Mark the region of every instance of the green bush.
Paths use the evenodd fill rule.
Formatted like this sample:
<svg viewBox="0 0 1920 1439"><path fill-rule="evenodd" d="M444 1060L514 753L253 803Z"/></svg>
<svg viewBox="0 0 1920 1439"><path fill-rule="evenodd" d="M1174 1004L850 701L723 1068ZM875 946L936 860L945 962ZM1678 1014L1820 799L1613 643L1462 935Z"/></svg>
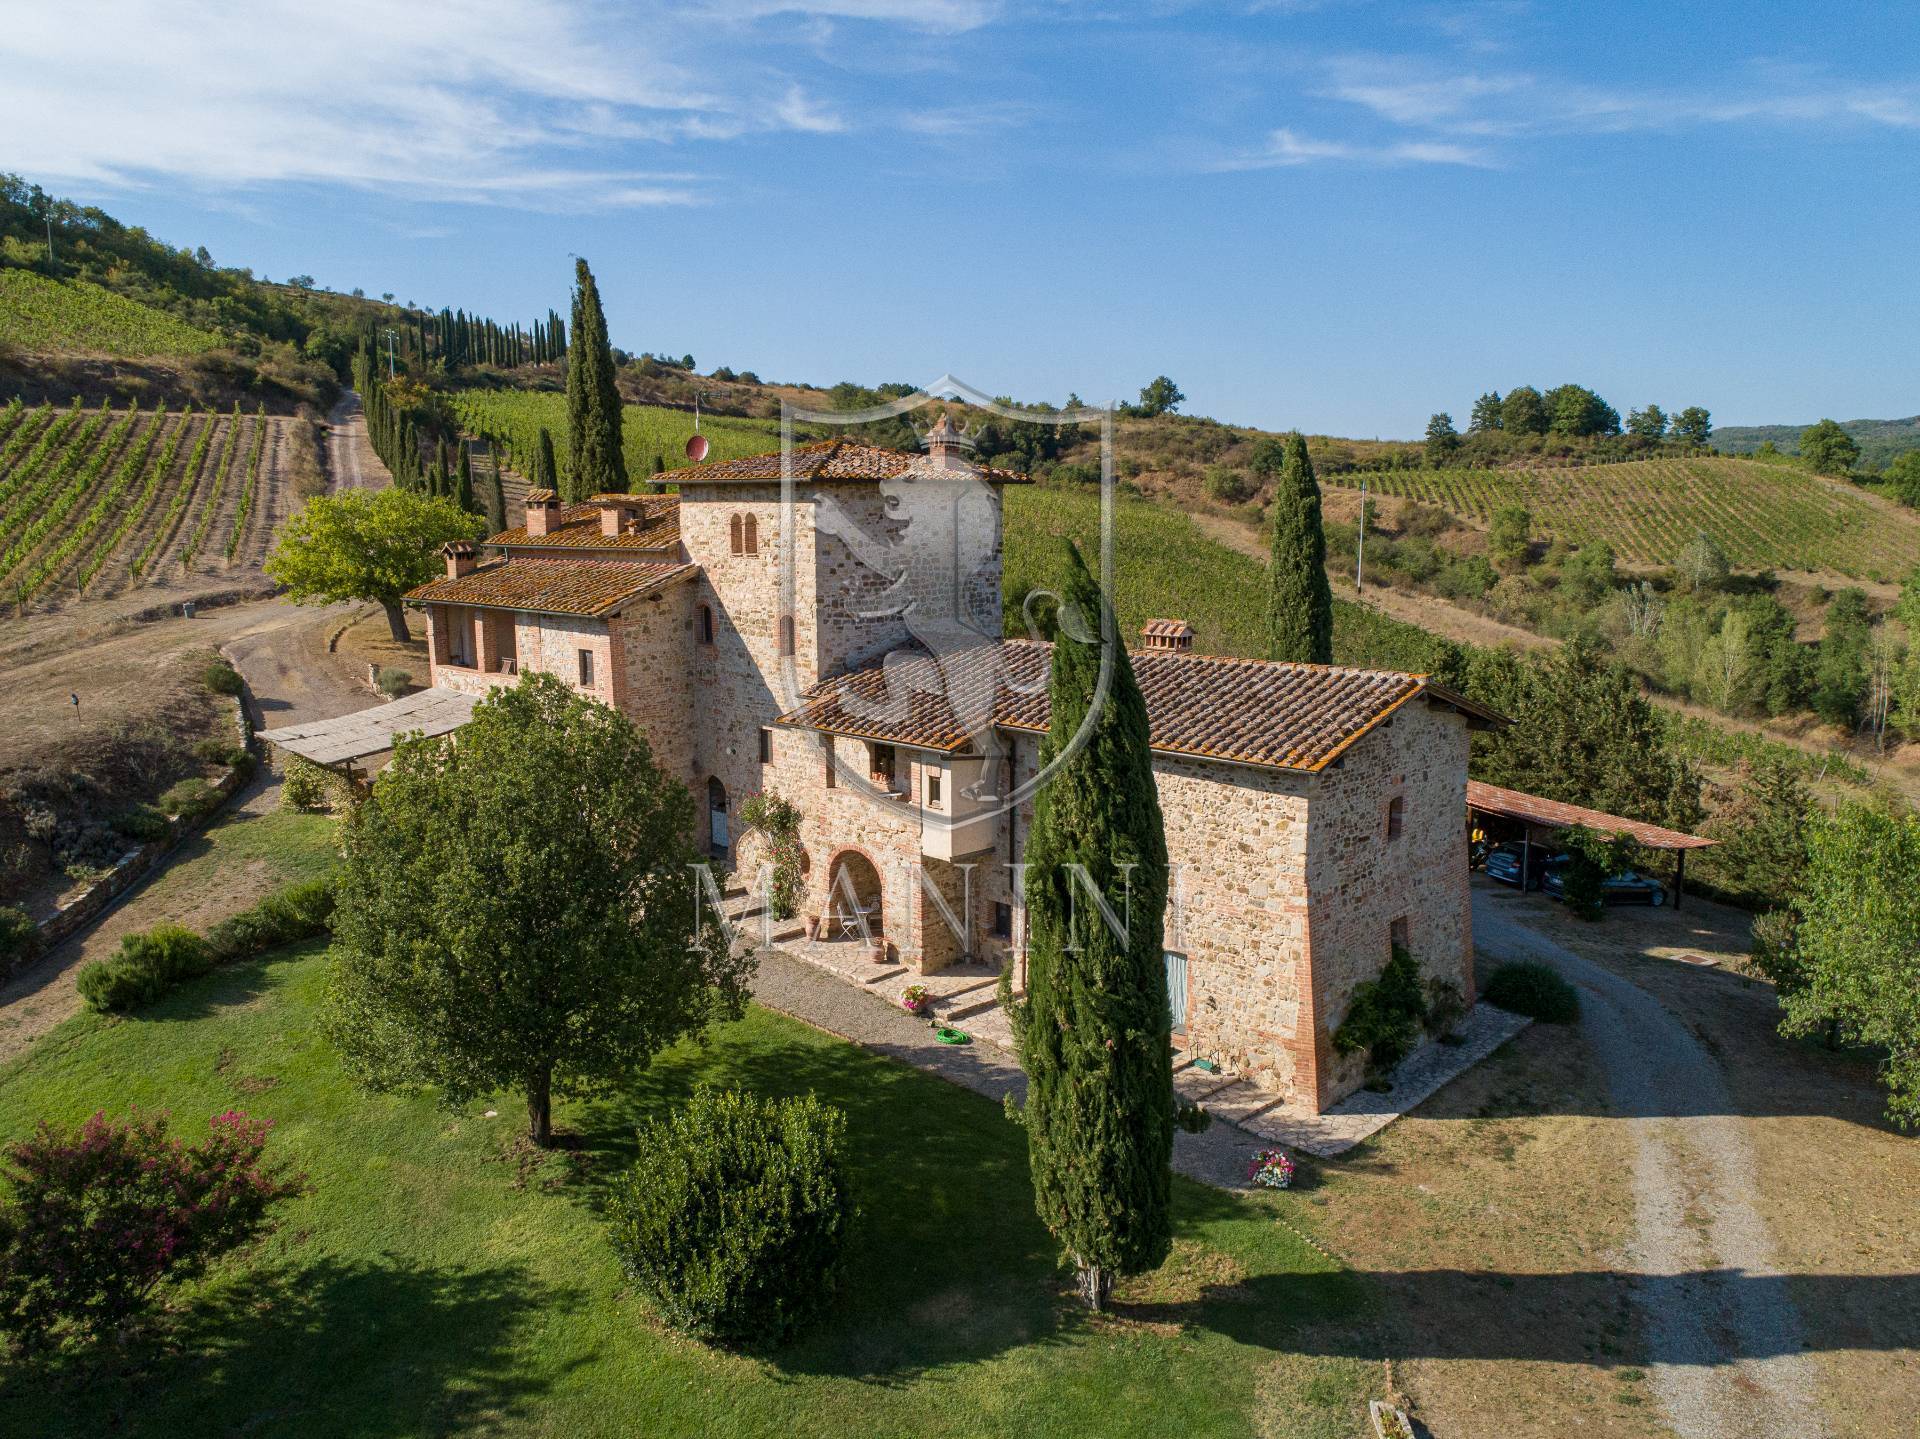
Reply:
<svg viewBox="0 0 1920 1439"><path fill-rule="evenodd" d="M217 660L207 666L202 675L203 681L208 689L221 695L238 696L243 692L243 681L237 671L225 660Z"/></svg>
<svg viewBox="0 0 1920 1439"><path fill-rule="evenodd" d="M276 892L252 907L215 924L205 937L215 959L221 964L234 962L300 940L324 934L336 906L331 881L320 879L295 884Z"/></svg>
<svg viewBox="0 0 1920 1439"><path fill-rule="evenodd" d="M399 697L409 690L413 682L413 676L409 670L392 666L381 666L376 677L376 686L381 693L390 699Z"/></svg>
<svg viewBox="0 0 1920 1439"><path fill-rule="evenodd" d="M142 803L131 806L113 818L112 827L121 834L142 843L148 843L168 837L170 828L166 815L154 805Z"/></svg>
<svg viewBox="0 0 1920 1439"><path fill-rule="evenodd" d="M24 911L12 906L0 906L0 976L5 976L37 956L41 947L40 931L33 921Z"/></svg>
<svg viewBox="0 0 1920 1439"><path fill-rule="evenodd" d="M1570 1024L1578 1019L1579 997L1573 986L1548 966L1533 962L1512 962L1500 966L1489 977L1483 989L1483 998L1498 1007L1545 1022Z"/></svg>
<svg viewBox="0 0 1920 1439"><path fill-rule="evenodd" d="M844 1165L845 1117L812 1095L770 1103L745 1093L703 1087L677 1112L642 1129L638 1163L616 1186L610 1205L612 1243L625 1273L651 1297L669 1323L698 1337L735 1344L785 1339L821 1309L837 1288L852 1211Z"/></svg>
<svg viewBox="0 0 1920 1439"><path fill-rule="evenodd" d="M322 767L297 755L285 753L282 762L281 806L305 812L317 811L328 807L334 785L333 777Z"/></svg>
<svg viewBox="0 0 1920 1439"><path fill-rule="evenodd" d="M1379 978L1356 985L1346 1016L1333 1035L1334 1048L1341 1053L1367 1052L1370 1069L1383 1072L1392 1069L1417 1043L1428 1012L1417 964L1409 952L1397 946Z"/></svg>
<svg viewBox="0 0 1920 1439"><path fill-rule="evenodd" d="M165 923L147 931L124 935L119 951L108 959L93 962L82 968L75 983L84 1001L95 1010L117 1012L147 1004L181 981L207 974L214 965L214 951L204 938L181 925Z"/></svg>
<svg viewBox="0 0 1920 1439"><path fill-rule="evenodd" d="M162 795L158 803L163 812L193 819L209 813L221 803L221 796L205 779L194 777L179 781Z"/></svg>

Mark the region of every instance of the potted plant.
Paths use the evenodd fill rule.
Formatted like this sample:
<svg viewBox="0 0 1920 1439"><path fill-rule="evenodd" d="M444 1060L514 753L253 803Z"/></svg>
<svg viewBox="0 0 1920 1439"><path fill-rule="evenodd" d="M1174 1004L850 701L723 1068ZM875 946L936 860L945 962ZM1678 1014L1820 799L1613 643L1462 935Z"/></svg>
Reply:
<svg viewBox="0 0 1920 1439"><path fill-rule="evenodd" d="M932 1005L932 998L926 986L918 983L905 987L900 996L900 1005L907 1012L918 1017L924 1017L930 1012Z"/></svg>
<svg viewBox="0 0 1920 1439"><path fill-rule="evenodd" d="M1295 1174L1295 1162L1282 1150L1275 1148L1257 1151L1249 1161L1248 1180L1257 1186L1280 1189L1290 1188Z"/></svg>

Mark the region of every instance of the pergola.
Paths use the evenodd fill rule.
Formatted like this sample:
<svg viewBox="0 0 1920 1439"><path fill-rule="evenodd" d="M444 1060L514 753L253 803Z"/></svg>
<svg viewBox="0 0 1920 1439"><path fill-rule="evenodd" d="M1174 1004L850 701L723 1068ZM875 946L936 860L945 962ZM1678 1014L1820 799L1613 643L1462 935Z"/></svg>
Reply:
<svg viewBox="0 0 1920 1439"><path fill-rule="evenodd" d="M1605 834L1628 836L1644 848L1675 853L1674 909L1679 909L1684 893L1685 858L1688 851L1711 846L1716 841L1643 822L1470 780L1467 784L1467 805L1470 815L1489 815L1523 825L1523 883L1531 868L1531 854L1535 831L1558 831L1579 826Z"/></svg>
<svg viewBox="0 0 1920 1439"><path fill-rule="evenodd" d="M412 733L434 736L450 733L468 722L479 697L438 687L423 690L392 702L326 720L259 731L259 738L323 766L340 767L349 779L353 778L353 762L391 750L397 736Z"/></svg>

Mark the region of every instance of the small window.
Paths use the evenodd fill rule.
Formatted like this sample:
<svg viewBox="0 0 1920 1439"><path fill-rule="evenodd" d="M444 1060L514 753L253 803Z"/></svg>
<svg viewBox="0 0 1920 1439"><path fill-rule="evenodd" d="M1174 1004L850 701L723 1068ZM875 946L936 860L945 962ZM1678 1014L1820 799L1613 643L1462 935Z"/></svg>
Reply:
<svg viewBox="0 0 1920 1439"><path fill-rule="evenodd" d="M836 758L829 741L829 747L825 756L824 767L824 787L829 790L837 787Z"/></svg>
<svg viewBox="0 0 1920 1439"><path fill-rule="evenodd" d="M743 553L750 555L757 555L758 551L757 528L757 517L750 513L744 517L743 528Z"/></svg>
<svg viewBox="0 0 1920 1439"><path fill-rule="evenodd" d="M735 555L743 554L743 525L742 516L736 513L730 519L730 552Z"/></svg>
<svg viewBox="0 0 1920 1439"><path fill-rule="evenodd" d="M763 727L759 733L759 758L761 763L770 763L773 757L773 733L771 729Z"/></svg>
<svg viewBox="0 0 1920 1439"><path fill-rule="evenodd" d="M1390 800L1387 808L1386 829L1386 836L1389 841L1399 839L1403 833L1404 813L1404 799L1398 795Z"/></svg>
<svg viewBox="0 0 1920 1439"><path fill-rule="evenodd" d="M783 656L792 656L795 652L795 623L792 615L782 615L779 624L779 653Z"/></svg>
<svg viewBox="0 0 1920 1439"><path fill-rule="evenodd" d="M992 934L995 939L1011 940L1013 933L1013 909L1011 904L1000 902L994 904Z"/></svg>
<svg viewBox="0 0 1920 1439"><path fill-rule="evenodd" d="M1391 921L1389 933L1390 951L1410 951L1409 922L1405 915Z"/></svg>
<svg viewBox="0 0 1920 1439"><path fill-rule="evenodd" d="M926 788L927 804L937 807L942 803L942 775L940 771L929 770L926 775Z"/></svg>
<svg viewBox="0 0 1920 1439"><path fill-rule="evenodd" d="M581 649L577 651L578 658L579 684L580 688L591 688L594 684L594 655L590 649Z"/></svg>
<svg viewBox="0 0 1920 1439"><path fill-rule="evenodd" d="M891 744L870 744L871 766L871 776L875 783L890 791L894 780L895 770L895 750Z"/></svg>
<svg viewBox="0 0 1920 1439"><path fill-rule="evenodd" d="M714 622L712 608L703 603L699 608L699 636L701 644L710 645L714 644Z"/></svg>

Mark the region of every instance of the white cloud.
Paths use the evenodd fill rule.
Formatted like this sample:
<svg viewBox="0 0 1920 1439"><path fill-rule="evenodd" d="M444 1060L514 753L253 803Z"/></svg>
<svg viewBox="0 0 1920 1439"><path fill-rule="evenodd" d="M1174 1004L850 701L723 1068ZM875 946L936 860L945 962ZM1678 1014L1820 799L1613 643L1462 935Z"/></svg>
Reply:
<svg viewBox="0 0 1920 1439"><path fill-rule="evenodd" d="M0 30L0 127L7 166L40 178L132 185L179 181L220 189L274 182L321 182L400 190L424 198L535 205L558 210L694 203L701 197L696 174L659 175L630 147L724 140L785 129L830 134L847 121L785 77L765 67L735 68L724 85L707 81L679 16L657 9L600 9L600 0L445 0L418 8L372 0L338 0L321 10L292 0L84 0L16 10Z"/></svg>
<svg viewBox="0 0 1920 1439"><path fill-rule="evenodd" d="M1429 164L1482 167L1492 163L1486 155L1472 146L1440 141L1410 141L1374 145L1307 136L1287 127L1271 131L1262 147L1215 162L1209 168L1226 171L1274 168L1329 162L1340 162L1379 165L1412 165Z"/></svg>
<svg viewBox="0 0 1920 1439"><path fill-rule="evenodd" d="M695 8L705 13L739 22L781 16L794 16L808 19L876 21L908 25L931 31L953 33L979 28L998 18L1004 7L996 0L708 0Z"/></svg>

